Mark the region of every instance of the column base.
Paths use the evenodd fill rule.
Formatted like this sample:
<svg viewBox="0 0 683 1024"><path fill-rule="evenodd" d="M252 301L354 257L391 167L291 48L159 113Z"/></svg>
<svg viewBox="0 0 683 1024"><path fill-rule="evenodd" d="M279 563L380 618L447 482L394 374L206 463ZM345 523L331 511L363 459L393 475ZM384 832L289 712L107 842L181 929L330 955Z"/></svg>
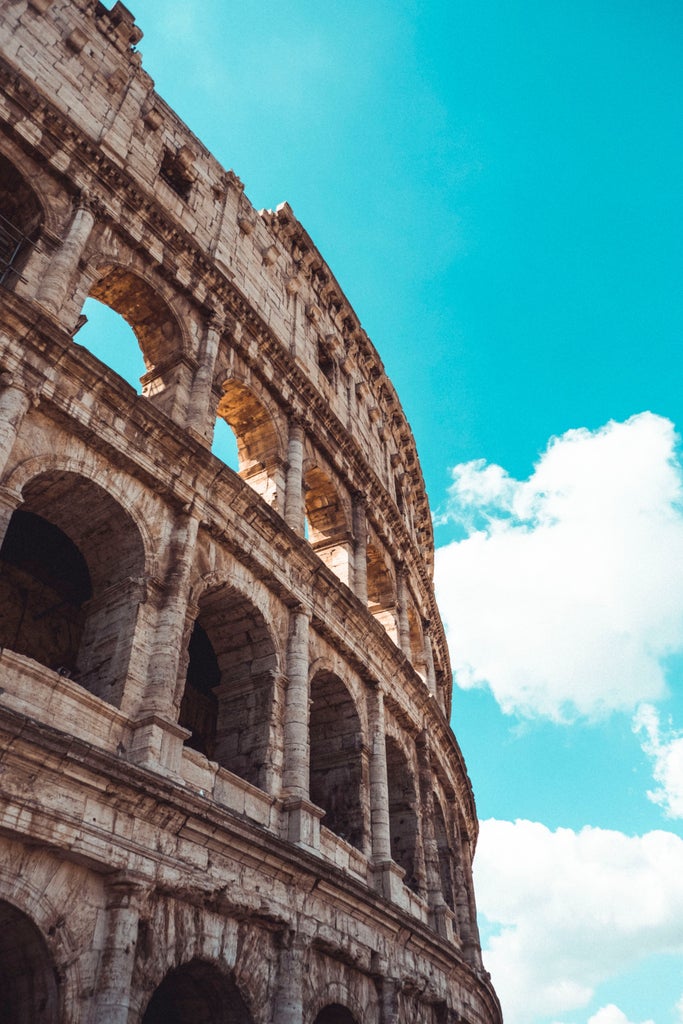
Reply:
<svg viewBox="0 0 683 1024"><path fill-rule="evenodd" d="M286 837L288 841L305 847L311 851L320 854L320 821L324 817L325 811L305 798L297 797L291 797L284 801L283 808L285 812L286 830Z"/></svg>
<svg viewBox="0 0 683 1024"><path fill-rule="evenodd" d="M179 779L184 740L191 735L190 731L164 718L158 714L151 713L133 723L133 733L129 756L131 761L139 766L160 771L175 779Z"/></svg>

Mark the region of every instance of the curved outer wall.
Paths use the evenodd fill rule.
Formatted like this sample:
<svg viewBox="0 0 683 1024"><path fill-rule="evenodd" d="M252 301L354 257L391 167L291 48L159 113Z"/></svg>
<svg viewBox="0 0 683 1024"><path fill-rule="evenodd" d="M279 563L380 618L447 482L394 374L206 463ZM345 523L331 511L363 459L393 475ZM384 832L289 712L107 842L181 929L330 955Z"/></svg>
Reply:
<svg viewBox="0 0 683 1024"><path fill-rule="evenodd" d="M156 94L135 48L141 34L120 2L110 11L92 0L0 1L0 539L0 632L0 918L0 981L8 1020L81 1023L161 1021L171 1005L180 1020L381 1024L499 1023L500 1009L481 962L471 874L478 825L470 783L450 726L450 665L432 585L433 540L428 505L412 435L385 369L328 267L286 203L275 211L254 211L234 173L224 170ZM78 343L79 317L89 295L117 310L135 330L144 362L140 395ZM225 466L210 451L217 415L228 422L238 439L239 473Z"/></svg>

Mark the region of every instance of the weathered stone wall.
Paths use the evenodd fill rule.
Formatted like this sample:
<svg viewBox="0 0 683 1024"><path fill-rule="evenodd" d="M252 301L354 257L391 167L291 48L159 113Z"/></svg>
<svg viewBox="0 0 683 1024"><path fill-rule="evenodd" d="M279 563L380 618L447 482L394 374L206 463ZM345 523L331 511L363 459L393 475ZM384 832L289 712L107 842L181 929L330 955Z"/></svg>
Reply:
<svg viewBox="0 0 683 1024"><path fill-rule="evenodd" d="M168 1017L289 1024L499 1023L500 1010L481 963L470 870L478 826L469 780L450 728L450 671L444 634L432 591L432 526L413 438L382 364L326 264L288 206L255 212L233 172L226 173L156 94L135 47L141 35L122 3L108 11L95 0L0 0L0 740L0 1016L17 1022L150 1024ZM140 395L78 343L79 317L88 295L113 308L135 331L146 365ZM238 439L239 474L222 464L209 450L217 417L226 419Z"/></svg>

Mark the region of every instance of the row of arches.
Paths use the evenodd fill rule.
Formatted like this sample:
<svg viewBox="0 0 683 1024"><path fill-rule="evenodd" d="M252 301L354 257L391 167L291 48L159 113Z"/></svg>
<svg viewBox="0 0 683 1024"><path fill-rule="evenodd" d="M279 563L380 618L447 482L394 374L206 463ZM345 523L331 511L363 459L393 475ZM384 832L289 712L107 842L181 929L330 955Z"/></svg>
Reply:
<svg viewBox="0 0 683 1024"><path fill-rule="evenodd" d="M288 419L270 394L245 368L239 374L230 369L234 353L222 353L218 337L212 343L218 351L212 378L198 387L199 377L212 363L205 338L193 336L207 329L185 310L175 310L157 282L152 286L142 263L126 257L124 265L93 253L82 272L61 264L59 254L54 257L66 282L80 273L78 282L72 280L68 291L83 305L76 339L175 420L214 441L213 452L242 477L271 506L284 515L288 459ZM381 537L371 531L360 539L350 496L333 470L307 439L301 483L302 531L323 562L360 596L397 644L401 640L399 600L396 569ZM0 155L0 209L4 210L10 234L0 232L0 280L11 287L18 283L36 241L40 241L45 224L45 204L7 156ZM423 677L428 673L422 618L412 597L408 602L411 626L401 645ZM33 289L40 300L60 306L44 258ZM190 370L195 351L207 366ZM198 391L205 390L209 405L204 408ZM402 491L396 499L405 513ZM69 230L78 234L75 217ZM87 243L87 231L83 229L82 245ZM360 575L368 580L359 585Z"/></svg>
<svg viewBox="0 0 683 1024"><path fill-rule="evenodd" d="M42 932L29 916L11 903L0 899L0 1020L18 1024L59 1024L63 1019L60 995L60 977ZM233 972L214 962L196 957L169 970L143 1006L140 1024L255 1024L247 997L241 992ZM313 1024L361 1024L348 1008L338 1003L329 1003L316 1014Z"/></svg>
<svg viewBox="0 0 683 1024"><path fill-rule="evenodd" d="M23 502L12 512L0 551L0 645L56 671L114 706L122 707L131 662L155 625L140 618L146 571L145 545L136 522L103 486L75 472L54 469L33 475L22 487ZM251 784L277 796L279 784L273 773L285 666L284 642L251 597L235 586L217 580L205 586L196 601L188 601L176 696L177 722L186 732L185 745ZM362 688L344 679L339 666L312 665L309 680L308 788L311 801L323 810L322 824L351 846L369 855L372 848L369 769L370 745L368 715ZM398 731L385 737L391 858L403 869L407 887L425 894L425 873L421 849L420 795L415 750ZM443 897L451 907L455 907L454 866L458 845L450 842L443 809L437 816Z"/></svg>

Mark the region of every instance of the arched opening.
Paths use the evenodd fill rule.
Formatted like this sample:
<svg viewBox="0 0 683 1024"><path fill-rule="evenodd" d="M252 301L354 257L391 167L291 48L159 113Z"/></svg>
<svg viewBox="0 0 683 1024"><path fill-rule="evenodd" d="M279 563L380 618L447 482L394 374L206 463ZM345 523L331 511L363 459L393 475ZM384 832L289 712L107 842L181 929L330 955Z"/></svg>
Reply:
<svg viewBox="0 0 683 1024"><path fill-rule="evenodd" d="M437 849L442 893L445 901L451 910L455 910L453 868L453 860L444 813L436 796L433 798L434 816L434 830Z"/></svg>
<svg viewBox="0 0 683 1024"><path fill-rule="evenodd" d="M0 900L0 1021L16 1024L57 1024L59 1013L59 998L57 976L44 937L29 917L7 902Z"/></svg>
<svg viewBox="0 0 683 1024"><path fill-rule="evenodd" d="M418 828L418 822L416 810L417 798L414 777L408 761L400 745L391 737L386 737L386 754L388 783L391 857L405 872L404 882L406 886L417 892L419 888L416 863Z"/></svg>
<svg viewBox="0 0 683 1024"><path fill-rule="evenodd" d="M182 360L183 342L179 323L167 302L146 280L122 266L104 266L99 269L98 276L91 287L89 297L108 307L123 318L132 330L138 343L144 365L144 372L140 380L143 395L165 412L171 414L179 385L189 391L191 380L190 370ZM122 354L115 349L121 328L117 328L115 336L99 343L96 355L115 370ZM132 359L136 369L127 372L135 373L139 367L128 340L126 346L128 350L127 363ZM83 342L87 335L79 335L79 343Z"/></svg>
<svg viewBox="0 0 683 1024"><path fill-rule="evenodd" d="M304 479L304 499L307 524L306 537L322 560L342 581L348 585L350 577L352 542L347 516L337 491L330 477L318 467L313 467L306 472Z"/></svg>
<svg viewBox="0 0 683 1024"><path fill-rule="evenodd" d="M87 298L83 308L83 315L86 319L75 335L75 340L117 373L140 394L142 390L141 379L147 372L138 340L131 326L120 313L93 298Z"/></svg>
<svg viewBox="0 0 683 1024"><path fill-rule="evenodd" d="M34 191L10 161L0 153L0 283L11 288L20 276L32 247L39 237L44 218L41 205Z"/></svg>
<svg viewBox="0 0 683 1024"><path fill-rule="evenodd" d="M189 657L185 687L180 709L179 724L192 732L186 744L261 789L266 789L271 710L277 662L274 644L263 616L246 597L227 587L220 587L203 595L188 647Z"/></svg>
<svg viewBox="0 0 683 1024"><path fill-rule="evenodd" d="M339 1004L335 1003L323 1008L316 1017L314 1024L357 1024L356 1019L347 1008Z"/></svg>
<svg viewBox="0 0 683 1024"><path fill-rule="evenodd" d="M383 626L394 643L398 643L397 610L396 591L394 581L379 552L373 545L369 544L367 548L367 571L368 605L369 610L373 615Z"/></svg>
<svg viewBox="0 0 683 1024"><path fill-rule="evenodd" d="M236 380L228 379L222 384L223 394L217 410L218 418L228 424L236 439L238 472L241 477L273 507L279 506L278 492L283 486L282 474L283 470L279 436L274 421L267 409L247 386Z"/></svg>
<svg viewBox="0 0 683 1024"><path fill-rule="evenodd" d="M326 811L321 823L358 849L362 848L364 830L361 794L362 776L362 741L360 721L350 694L339 678L330 672L322 672L315 676L311 685L310 736L310 799Z"/></svg>
<svg viewBox="0 0 683 1024"><path fill-rule="evenodd" d="M144 551L138 530L132 520L106 491L91 481L69 472L49 472L32 479L24 488L22 506L14 512L0 551L0 600L5 614L0 621L0 644L68 676L113 705L120 704L130 654L137 611L137 581L144 573Z"/></svg>
<svg viewBox="0 0 683 1024"><path fill-rule="evenodd" d="M142 1024L251 1024L252 1018L233 978L222 974L215 965L195 958L188 963L174 969L169 972L153 994L142 1019Z"/></svg>

